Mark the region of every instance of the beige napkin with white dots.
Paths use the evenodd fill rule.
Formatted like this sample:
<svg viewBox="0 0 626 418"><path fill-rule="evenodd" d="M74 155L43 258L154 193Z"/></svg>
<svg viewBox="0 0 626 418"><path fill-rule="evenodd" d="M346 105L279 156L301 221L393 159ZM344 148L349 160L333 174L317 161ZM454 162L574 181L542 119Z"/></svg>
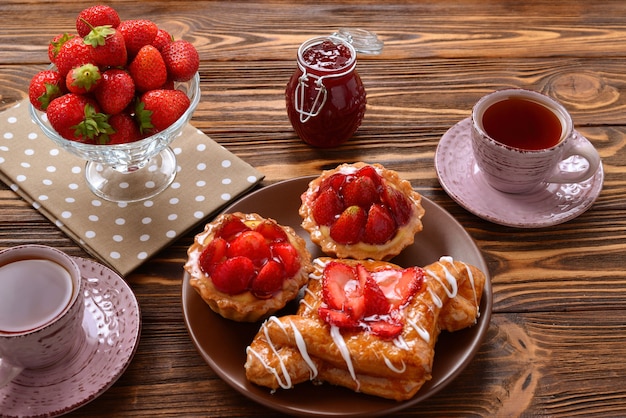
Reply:
<svg viewBox="0 0 626 418"><path fill-rule="evenodd" d="M174 140L170 146L175 152L179 169L172 185L156 197L141 202L120 204L98 198L89 189L84 178L85 161L58 147L32 122L28 110L28 101L25 100L0 114L0 179L92 255L124 276L129 273L171 242L261 181L264 177L261 173L189 124L185 127L181 136Z"/></svg>

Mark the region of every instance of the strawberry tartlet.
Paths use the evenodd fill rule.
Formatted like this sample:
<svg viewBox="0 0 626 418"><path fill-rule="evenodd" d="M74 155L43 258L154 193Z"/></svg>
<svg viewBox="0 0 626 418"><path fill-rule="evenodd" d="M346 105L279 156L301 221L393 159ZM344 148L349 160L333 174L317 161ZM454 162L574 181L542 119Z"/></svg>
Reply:
<svg viewBox="0 0 626 418"><path fill-rule="evenodd" d="M423 229L421 219L424 214L420 194L413 190L410 182L401 179L397 172L385 168L379 164L369 164L358 162L353 164L343 164L332 170L324 171L320 176L309 183L309 187L301 196L302 203L299 212L303 219L302 227L310 233L311 240L320 247L325 254L341 258L389 260L414 242L414 235Z"/></svg>
<svg viewBox="0 0 626 418"><path fill-rule="evenodd" d="M236 213L219 215L214 221L207 224L204 231L195 236L194 242L188 250L188 259L184 267L190 278L190 284L210 307L214 311L225 318L242 322L255 322L271 315L279 310L296 297L299 291L307 282L309 273L313 270L310 254L306 248L306 243L291 227L279 225L275 220L255 214Z"/></svg>

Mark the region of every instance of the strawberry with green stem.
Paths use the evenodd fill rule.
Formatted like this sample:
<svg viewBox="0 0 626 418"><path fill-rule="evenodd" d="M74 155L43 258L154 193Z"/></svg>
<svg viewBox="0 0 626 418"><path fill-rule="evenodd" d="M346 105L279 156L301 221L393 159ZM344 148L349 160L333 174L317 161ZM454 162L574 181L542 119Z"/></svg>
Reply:
<svg viewBox="0 0 626 418"><path fill-rule="evenodd" d="M51 125L63 138L76 141L92 143L98 140L99 135L112 133L112 129L108 121L108 115L99 112L99 108L96 102L87 96L69 93L55 99L51 102L46 110L47 117Z"/></svg>
<svg viewBox="0 0 626 418"><path fill-rule="evenodd" d="M91 27L91 31L83 38L85 44L93 46L93 52L94 62L100 66L108 66L113 67L126 65L128 56L125 43L124 38L121 32L109 25L98 26L94 27L85 22Z"/></svg>
<svg viewBox="0 0 626 418"><path fill-rule="evenodd" d="M52 70L44 70L36 74L31 80L29 86L29 101L35 108L42 111L46 110L51 101L61 96L65 93L64 88L64 81L59 72Z"/></svg>
<svg viewBox="0 0 626 418"><path fill-rule="evenodd" d="M67 73L66 80L66 87L70 92L78 94L86 94L94 91L101 81L103 79L99 68L93 64L87 63L72 69Z"/></svg>

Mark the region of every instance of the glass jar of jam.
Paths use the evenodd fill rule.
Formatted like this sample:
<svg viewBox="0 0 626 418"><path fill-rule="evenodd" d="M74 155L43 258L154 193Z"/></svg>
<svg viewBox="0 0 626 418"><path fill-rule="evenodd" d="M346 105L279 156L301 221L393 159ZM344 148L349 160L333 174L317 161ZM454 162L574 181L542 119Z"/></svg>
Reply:
<svg viewBox="0 0 626 418"><path fill-rule="evenodd" d="M366 91L356 70L357 50L353 44L355 30L344 30L330 36L313 38L306 41L299 47L297 57L297 69L288 82L285 95L288 116L295 131L304 142L315 147L326 148L337 146L347 141L356 131L362 122L366 107ZM382 46L374 34L366 31L356 30L366 42L360 44L367 46L360 52L379 53ZM372 48L372 35L375 42Z"/></svg>

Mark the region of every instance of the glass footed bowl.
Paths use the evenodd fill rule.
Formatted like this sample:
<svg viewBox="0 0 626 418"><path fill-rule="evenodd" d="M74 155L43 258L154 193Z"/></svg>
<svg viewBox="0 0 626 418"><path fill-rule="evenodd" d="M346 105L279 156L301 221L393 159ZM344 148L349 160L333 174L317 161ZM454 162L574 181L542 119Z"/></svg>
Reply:
<svg viewBox="0 0 626 418"><path fill-rule="evenodd" d="M58 146L87 161L84 174L88 186L95 195L107 200L117 202L134 202L151 198L166 189L174 180L177 169L176 157L168 145L180 135L183 128L190 119L200 100L199 75L198 73L188 82L176 83L176 88L186 93L190 99L190 105L186 112L168 128L151 136L138 141L126 144L104 145L87 144L62 138L53 128L44 113L29 105L31 117L47 136L53 140Z"/></svg>

